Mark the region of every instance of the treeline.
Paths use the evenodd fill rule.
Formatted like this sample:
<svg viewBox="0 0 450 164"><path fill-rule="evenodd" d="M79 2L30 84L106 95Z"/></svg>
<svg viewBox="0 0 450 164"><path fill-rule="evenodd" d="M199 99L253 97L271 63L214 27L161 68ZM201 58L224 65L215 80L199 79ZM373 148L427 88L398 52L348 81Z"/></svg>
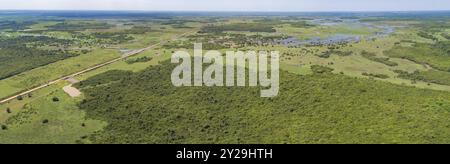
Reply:
<svg viewBox="0 0 450 164"><path fill-rule="evenodd" d="M114 27L114 26L104 22L63 22L54 25L48 26L47 25L48 31L65 31L69 32L84 31L90 29L108 29Z"/></svg>
<svg viewBox="0 0 450 164"><path fill-rule="evenodd" d="M143 63L148 62L152 60L153 58L145 56L144 57L140 57L126 60L127 65L128 64L141 63Z"/></svg>
<svg viewBox="0 0 450 164"><path fill-rule="evenodd" d="M441 35L448 40L450 40L450 34L448 33L442 33Z"/></svg>
<svg viewBox="0 0 450 164"><path fill-rule="evenodd" d="M332 71L335 71L333 70L335 69L331 68L325 66L317 65L313 65L312 64L311 69L314 73L321 74L332 73Z"/></svg>
<svg viewBox="0 0 450 164"><path fill-rule="evenodd" d="M95 78L89 78L89 79L75 84L74 87L81 89L89 87L93 87L103 85L110 83L114 83L122 81L123 79L133 74L133 72L129 71L113 70L95 76Z"/></svg>
<svg viewBox="0 0 450 164"><path fill-rule="evenodd" d="M226 44L222 42L222 45L220 42L212 43L205 42L199 41L194 42L188 41L176 41L174 42L169 43L171 44L167 44L163 45L163 48L168 49L191 49L194 47L194 43L202 43L202 48L205 50L216 50L227 49L231 48L231 46L230 44Z"/></svg>
<svg viewBox="0 0 450 164"><path fill-rule="evenodd" d="M193 20L177 19L169 19L171 20L163 21L160 23L163 25L169 25L173 27L174 28L192 28L190 27L185 24L193 22L198 22ZM211 23L209 22L203 22L206 23Z"/></svg>
<svg viewBox="0 0 450 164"><path fill-rule="evenodd" d="M423 43L414 43L414 46L410 47L406 47L396 44L392 49L382 52L387 56L395 58L400 58L405 59L421 64L425 64L429 65L434 68L441 71L450 72L450 41L441 41L433 44Z"/></svg>
<svg viewBox="0 0 450 164"><path fill-rule="evenodd" d="M289 25L295 28L308 28L315 27L318 25L311 24L306 21L303 20L305 19L299 19L291 18L283 21L282 19L275 19L265 18L267 19L256 20L255 22L263 24L275 26L284 25L288 24Z"/></svg>
<svg viewBox="0 0 450 164"><path fill-rule="evenodd" d="M140 34L144 34L149 32L153 32L154 30L153 31L151 27L141 26L134 26L130 29L126 30L123 32L121 33L126 34L136 34L136 35Z"/></svg>
<svg viewBox="0 0 450 164"><path fill-rule="evenodd" d="M35 48L46 46L52 46L65 47L69 46L74 43L73 40L65 39L60 39L52 37L42 36L19 36L21 37L7 38L0 38L0 48L3 48L11 46L24 45Z"/></svg>
<svg viewBox="0 0 450 164"><path fill-rule="evenodd" d="M123 33L109 32L97 32L95 33L89 34L95 38L97 43L104 44L119 44L124 43L130 41L134 39L134 37L128 35Z"/></svg>
<svg viewBox="0 0 450 164"><path fill-rule="evenodd" d="M36 22L30 21L21 21L23 22L15 21L0 21L0 30L9 30L13 31L24 30L28 27L32 25L36 24Z"/></svg>
<svg viewBox="0 0 450 164"><path fill-rule="evenodd" d="M193 43L203 43L203 48L207 50L213 50L235 48L243 48L255 46L272 46L276 45L278 41L286 38L286 36L276 35L272 36L254 35L237 34L221 33L216 34L204 33L197 33L199 34L188 36L188 41L176 41L169 44L164 45L164 47L169 49L184 48L188 49L193 47Z"/></svg>
<svg viewBox="0 0 450 164"><path fill-rule="evenodd" d="M72 33L73 37L78 39L85 40L94 40L94 43L99 44L113 44L111 45L124 43L135 39L132 35L139 35L155 31L150 28L151 27L141 26L134 26L130 29L129 29L117 32L95 32L88 34L84 33L74 32Z"/></svg>
<svg viewBox="0 0 450 164"><path fill-rule="evenodd" d="M71 53L60 50L43 50L34 48L30 48L23 46L10 46L6 48L1 48L0 53L0 79L4 79L32 69L52 63L61 60L71 57L77 56L78 54Z"/></svg>
<svg viewBox="0 0 450 164"><path fill-rule="evenodd" d="M418 71L418 70L411 73L405 71L399 70L395 70L394 72L398 74L398 78L406 79L411 80L415 83L419 81L437 84L446 85L450 85L450 73L448 72L439 71L435 70L422 71Z"/></svg>
<svg viewBox="0 0 450 164"><path fill-rule="evenodd" d="M441 50L443 55L446 55L450 57L450 41L441 41L439 42L438 42L433 45L436 49Z"/></svg>
<svg viewBox="0 0 450 164"><path fill-rule="evenodd" d="M421 23L414 25L419 28L423 31L429 33L436 33L441 32L446 30L444 29L449 29L450 27L449 19L448 18L437 20L430 20L424 21L422 20L420 21Z"/></svg>
<svg viewBox="0 0 450 164"><path fill-rule="evenodd" d="M361 74L364 76L376 78L382 79L386 79L391 78L387 75L383 74L377 74L364 72L364 73Z"/></svg>
<svg viewBox="0 0 450 164"><path fill-rule="evenodd" d="M439 35L439 32L444 38L449 39L450 37L446 29L450 29L450 24L448 18L447 18L443 20L445 21L439 20L437 21L433 20L425 21L421 21L421 23L414 25L417 26L421 31L418 32L418 36L435 41L439 41L439 37L438 39L435 35Z"/></svg>
<svg viewBox="0 0 450 164"><path fill-rule="evenodd" d="M363 56L363 57L372 61L378 62L386 65L389 66L393 67L398 66L398 63L390 61L390 58L376 57L378 56L374 53L372 53L364 50L361 52L361 56Z"/></svg>
<svg viewBox="0 0 450 164"><path fill-rule="evenodd" d="M201 29L200 33L222 33L228 31L239 31L258 32L266 32L271 33L276 32L275 28L271 25L269 25L262 23L235 23L233 24L220 25L218 26L214 25L210 25L206 26Z"/></svg>
<svg viewBox="0 0 450 164"><path fill-rule="evenodd" d="M422 37L423 38L430 39L434 41L436 41L440 40L431 34L423 31L419 31L421 32L418 32L418 36Z"/></svg>
<svg viewBox="0 0 450 164"><path fill-rule="evenodd" d="M316 56L323 58L327 58L332 57L330 56L334 54L340 56L342 56L343 57L352 55L354 53L351 51L343 51L332 49L327 51L326 51L319 54Z"/></svg>

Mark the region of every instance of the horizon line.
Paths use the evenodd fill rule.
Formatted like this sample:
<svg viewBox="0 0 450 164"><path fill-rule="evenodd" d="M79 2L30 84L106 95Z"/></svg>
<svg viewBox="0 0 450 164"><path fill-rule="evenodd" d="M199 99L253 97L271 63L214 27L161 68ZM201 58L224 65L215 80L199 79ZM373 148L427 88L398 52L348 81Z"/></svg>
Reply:
<svg viewBox="0 0 450 164"><path fill-rule="evenodd" d="M247 13L296 13L320 12L450 12L450 9L438 10L430 10L426 9L422 10L322 10L300 11L292 11L270 10L256 10L252 11L246 10L149 10L133 9L129 10L105 9L0 9L0 11L100 11L98 12L104 11L125 12L223 12L230 13L234 12Z"/></svg>

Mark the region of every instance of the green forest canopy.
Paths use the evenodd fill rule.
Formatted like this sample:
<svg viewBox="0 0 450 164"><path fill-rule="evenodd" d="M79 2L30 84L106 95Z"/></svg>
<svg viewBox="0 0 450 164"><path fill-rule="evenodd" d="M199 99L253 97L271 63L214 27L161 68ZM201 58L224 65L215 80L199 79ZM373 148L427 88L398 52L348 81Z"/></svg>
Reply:
<svg viewBox="0 0 450 164"><path fill-rule="evenodd" d="M243 87L239 88L227 87L173 87L170 81L171 70L176 66L167 63L149 68L144 71L136 73L120 71L111 71L89 79L77 85L86 94L86 99L80 104L81 109L85 110L89 119L97 119L107 121L108 125L104 130L87 138L95 143L446 143L450 142L450 95L446 92L419 89L366 79L359 79L328 73L330 71L316 71L313 75L301 76L285 72L281 73L280 96L273 98L259 98L259 88Z"/></svg>

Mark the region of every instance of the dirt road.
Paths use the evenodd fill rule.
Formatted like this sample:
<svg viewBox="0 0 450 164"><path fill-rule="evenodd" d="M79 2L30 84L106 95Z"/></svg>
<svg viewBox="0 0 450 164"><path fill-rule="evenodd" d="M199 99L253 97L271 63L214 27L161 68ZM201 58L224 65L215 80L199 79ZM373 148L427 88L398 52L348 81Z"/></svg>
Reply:
<svg viewBox="0 0 450 164"><path fill-rule="evenodd" d="M165 41L161 41L160 43L154 44L144 48L136 50L134 50L125 54L120 57L104 63L100 64L94 66L78 72L74 73L70 75L66 76L60 78L49 82L40 86L27 90L15 95L1 100L0 104L6 103L17 98L17 97L25 95L47 87L54 84L58 83L67 79L75 77L80 75L97 69L111 64L120 61L129 57L134 56L143 52L149 50L166 43L171 40L175 40L176 39L195 32L196 31L190 31L174 37L170 39Z"/></svg>

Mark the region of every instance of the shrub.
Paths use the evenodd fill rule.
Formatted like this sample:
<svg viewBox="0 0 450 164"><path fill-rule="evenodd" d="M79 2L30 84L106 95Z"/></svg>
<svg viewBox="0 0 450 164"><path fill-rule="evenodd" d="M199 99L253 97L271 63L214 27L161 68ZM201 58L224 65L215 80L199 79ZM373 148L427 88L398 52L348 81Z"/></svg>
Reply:
<svg viewBox="0 0 450 164"><path fill-rule="evenodd" d="M58 97L55 97L51 100L54 102L59 102L60 101Z"/></svg>
<svg viewBox="0 0 450 164"><path fill-rule="evenodd" d="M315 65L311 66L312 71L315 73L321 74L326 73L331 73L334 69L327 67L318 65Z"/></svg>
<svg viewBox="0 0 450 164"><path fill-rule="evenodd" d="M126 61L127 64L131 64L138 63L148 62L152 60L152 58L150 57L145 56L143 57L142 57L134 59L130 59Z"/></svg>
<svg viewBox="0 0 450 164"><path fill-rule="evenodd" d="M364 50L364 51L360 54L364 57L372 61L381 63L386 65L389 66L393 67L398 66L398 63L390 61L390 58L380 58L378 57L373 53L368 52Z"/></svg>
<svg viewBox="0 0 450 164"><path fill-rule="evenodd" d="M236 24L231 24L219 26L209 26L203 27L200 33L221 33L227 31L240 31L259 32L267 32L271 33L276 32L275 28L271 25L264 24L260 23L234 23Z"/></svg>
<svg viewBox="0 0 450 164"><path fill-rule="evenodd" d="M324 52L318 55L317 56L321 58L329 58L331 56L331 52L329 51L325 51L327 52Z"/></svg>
<svg viewBox="0 0 450 164"><path fill-rule="evenodd" d="M378 74L366 73L362 73L363 76L373 77L383 79L387 79L390 77L388 75L382 74Z"/></svg>

